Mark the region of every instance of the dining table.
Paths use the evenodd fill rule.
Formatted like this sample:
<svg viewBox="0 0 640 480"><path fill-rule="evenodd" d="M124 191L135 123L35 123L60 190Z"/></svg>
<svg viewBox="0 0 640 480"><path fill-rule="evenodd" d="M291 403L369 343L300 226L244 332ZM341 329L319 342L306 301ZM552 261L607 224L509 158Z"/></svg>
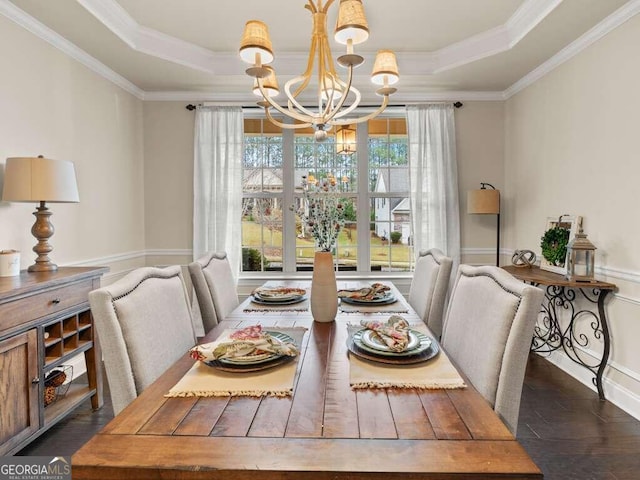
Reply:
<svg viewBox="0 0 640 480"><path fill-rule="evenodd" d="M198 343L205 345L215 344L231 332L259 324L261 329L296 334L300 353L289 361L266 370L220 371L193 358L188 352L71 457L73 479L206 479L237 480L484 479L543 479L543 474L484 398L465 377L391 281L385 282L395 302L359 307L340 302L335 322L314 322L309 303L310 281L269 281L265 288L283 286L305 289L304 301L282 305L258 304L251 295ZM412 329L429 339L436 356L417 364L382 362L354 354L354 332L359 332L362 320L385 322L396 314L406 320ZM190 393L190 380L199 378L206 386L213 377L224 385L220 391L215 387L201 387ZM339 281L339 288L353 290L368 282ZM415 382L402 386L393 383L394 378L414 375ZM262 382L273 381L284 379L284 387L265 387ZM208 388L216 391L202 394Z"/></svg>

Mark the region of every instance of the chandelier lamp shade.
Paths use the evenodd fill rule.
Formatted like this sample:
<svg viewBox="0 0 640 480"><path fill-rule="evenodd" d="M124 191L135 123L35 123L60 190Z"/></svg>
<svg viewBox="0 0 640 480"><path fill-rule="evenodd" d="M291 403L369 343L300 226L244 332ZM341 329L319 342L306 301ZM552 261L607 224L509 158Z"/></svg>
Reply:
<svg viewBox="0 0 640 480"><path fill-rule="evenodd" d="M286 105L280 105L274 98L279 92L275 71L269 64L273 62L275 57L267 25L259 20L251 20L246 23L239 50L240 58L251 66L245 72L254 79L253 92L260 96L259 105L265 109L266 117L277 126L287 129L314 128L316 141L323 141L334 127L364 122L377 116L387 107L390 95L396 92L394 85L399 79L398 67L394 51L381 49L376 55L370 80L379 87L375 92L382 97L381 103L375 110L360 117L348 117L361 103L362 95L358 89L352 85L354 68L362 64L365 59L354 52L354 46L366 42L370 33L361 0L340 0L334 38L337 42L346 46L346 52L336 59L338 64L346 69L344 77L339 76L333 58L327 33L327 11L335 0L307 0L305 7L311 12L313 20L311 42L306 69L303 73L287 81L284 85ZM303 105L299 99L300 93L316 87L317 106L313 109ZM293 119L295 123L283 123L272 116L271 109Z"/></svg>
<svg viewBox="0 0 640 480"><path fill-rule="evenodd" d="M51 159L40 157L20 157L8 158L6 162L2 200L12 202L24 202L40 204L33 213L36 219L31 232L38 242L32 249L38 256L34 264L28 267L28 272L35 272L56 271L58 267L50 260L49 255L54 248L47 242L54 232L54 228L50 221L51 213L45 203L79 203L79 198L74 165L72 161Z"/></svg>

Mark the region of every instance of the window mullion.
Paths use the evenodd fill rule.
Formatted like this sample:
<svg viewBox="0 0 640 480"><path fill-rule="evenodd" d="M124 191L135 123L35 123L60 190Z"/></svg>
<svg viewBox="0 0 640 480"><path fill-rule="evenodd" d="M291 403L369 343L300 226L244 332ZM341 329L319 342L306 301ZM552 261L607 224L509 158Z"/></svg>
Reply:
<svg viewBox="0 0 640 480"><path fill-rule="evenodd" d="M370 234L369 228L370 218L369 177L368 126L368 122L358 123L356 145L357 165L357 193L358 197L357 206L357 225L358 253L357 268L359 272L371 272L370 255L370 244L369 240Z"/></svg>
<svg viewBox="0 0 640 480"><path fill-rule="evenodd" d="M294 129L283 129L282 135L283 141L283 145L282 149L283 153L283 203L282 207L283 217L283 272L296 272L296 256L295 213L288 207L294 205L295 177L295 167Z"/></svg>

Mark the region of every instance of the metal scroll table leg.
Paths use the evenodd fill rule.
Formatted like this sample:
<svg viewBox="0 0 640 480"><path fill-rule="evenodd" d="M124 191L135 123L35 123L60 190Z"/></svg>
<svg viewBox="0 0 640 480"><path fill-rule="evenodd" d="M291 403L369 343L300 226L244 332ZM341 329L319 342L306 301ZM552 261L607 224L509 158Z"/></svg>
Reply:
<svg viewBox="0 0 640 480"><path fill-rule="evenodd" d="M592 382L597 389L600 400L605 400L602 382L603 374L610 354L610 334L604 305L605 299L610 290L594 288L590 293L584 288L574 289L556 285L549 285L546 290L546 303L543 303L541 321L535 326L531 350L541 354L550 354L555 351L561 349L570 360L590 370L593 374ZM585 354L583 350L588 348L590 341L587 335L578 331L578 325L582 319L591 318L591 322L587 323L591 328L594 340L603 340L603 351L602 356L596 364L591 357ZM591 303L597 304L597 315L593 310L577 308L576 290L581 292L584 298ZM568 316L568 322L565 328L561 325L561 316Z"/></svg>
<svg viewBox="0 0 640 480"><path fill-rule="evenodd" d="M602 378L605 367L606 367L610 351L610 335L604 305L605 298L609 292L609 290L600 290L598 301L598 310L601 321L604 345L603 346L603 353L601 361L596 374L596 384L600 400L605 400L604 390L602 384Z"/></svg>

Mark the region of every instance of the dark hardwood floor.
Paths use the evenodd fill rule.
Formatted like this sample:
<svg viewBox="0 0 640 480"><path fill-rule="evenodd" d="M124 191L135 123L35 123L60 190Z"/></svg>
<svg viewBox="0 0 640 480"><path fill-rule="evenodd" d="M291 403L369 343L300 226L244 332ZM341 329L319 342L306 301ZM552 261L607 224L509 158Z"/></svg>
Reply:
<svg viewBox="0 0 640 480"><path fill-rule="evenodd" d="M601 402L595 393L541 357L532 354L529 359L523 392L518 430L518 439L543 472L546 480L640 480L640 422L608 401ZM105 394L105 407L93 413L88 402L23 450L17 455L71 455L113 417L107 388Z"/></svg>

